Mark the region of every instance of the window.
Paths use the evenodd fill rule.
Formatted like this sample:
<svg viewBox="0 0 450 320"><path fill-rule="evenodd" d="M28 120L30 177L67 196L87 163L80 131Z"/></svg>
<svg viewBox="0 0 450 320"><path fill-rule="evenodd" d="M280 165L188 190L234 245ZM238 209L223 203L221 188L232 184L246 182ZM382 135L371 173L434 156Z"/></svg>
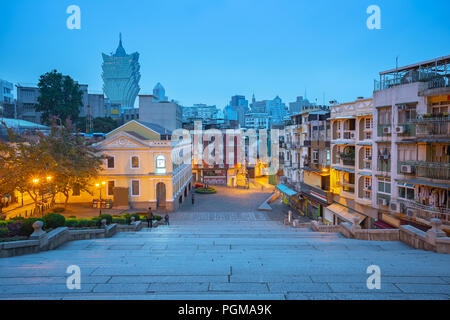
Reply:
<svg viewBox="0 0 450 320"><path fill-rule="evenodd" d="M115 166L115 158L113 156L109 156L106 158L107 164L107 168L109 169L113 169Z"/></svg>
<svg viewBox="0 0 450 320"><path fill-rule="evenodd" d="M158 155L156 158L156 173L158 174L162 174L166 173L166 160L164 155Z"/></svg>
<svg viewBox="0 0 450 320"><path fill-rule="evenodd" d="M107 186L107 195L109 196L113 196L114 194L115 181L108 181Z"/></svg>
<svg viewBox="0 0 450 320"><path fill-rule="evenodd" d="M372 149L370 148L365 148L365 159L369 160L370 158L371 160L372 154Z"/></svg>
<svg viewBox="0 0 450 320"><path fill-rule="evenodd" d="M398 187L399 194L399 198L400 198L408 200L414 200L414 188L408 187Z"/></svg>
<svg viewBox="0 0 450 320"><path fill-rule="evenodd" d="M370 118L365 118L365 129L371 129L372 127L372 119Z"/></svg>
<svg viewBox="0 0 450 320"><path fill-rule="evenodd" d="M364 177L364 189L369 190L370 190L371 186L371 178L369 177Z"/></svg>
<svg viewBox="0 0 450 320"><path fill-rule="evenodd" d="M378 191L382 193L390 194L391 192L391 180L389 179L385 179L379 178L378 181Z"/></svg>
<svg viewBox="0 0 450 320"><path fill-rule="evenodd" d="M131 168L139 168L139 157L137 156L132 156L131 159Z"/></svg>
<svg viewBox="0 0 450 320"><path fill-rule="evenodd" d="M139 188L140 186L140 181L138 180L132 180L131 187L131 195L134 196L139 196L140 192Z"/></svg>
<svg viewBox="0 0 450 320"><path fill-rule="evenodd" d="M319 151L315 151L317 150L313 151L312 156L313 154L313 163L318 163L319 161Z"/></svg>

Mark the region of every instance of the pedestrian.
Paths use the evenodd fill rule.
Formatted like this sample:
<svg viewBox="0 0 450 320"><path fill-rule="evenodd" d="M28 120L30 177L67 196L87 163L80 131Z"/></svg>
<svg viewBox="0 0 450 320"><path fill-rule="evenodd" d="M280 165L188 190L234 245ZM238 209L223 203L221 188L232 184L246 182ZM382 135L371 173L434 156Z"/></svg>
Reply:
<svg viewBox="0 0 450 320"><path fill-rule="evenodd" d="M195 201L194 194L195 193L192 193L192 204L193 206Z"/></svg>
<svg viewBox="0 0 450 320"><path fill-rule="evenodd" d="M169 225L169 216L167 213L164 218L165 220L166 225Z"/></svg>
<svg viewBox="0 0 450 320"><path fill-rule="evenodd" d="M152 228L153 220L153 214L150 206L148 209L148 213L147 218L148 228Z"/></svg>

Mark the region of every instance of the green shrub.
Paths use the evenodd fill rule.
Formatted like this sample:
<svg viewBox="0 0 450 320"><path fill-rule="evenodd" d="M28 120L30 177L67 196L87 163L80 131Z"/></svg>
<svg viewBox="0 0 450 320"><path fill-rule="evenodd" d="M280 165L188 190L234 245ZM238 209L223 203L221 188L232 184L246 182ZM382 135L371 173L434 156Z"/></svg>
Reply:
<svg viewBox="0 0 450 320"><path fill-rule="evenodd" d="M43 218L44 221L47 228L51 228L53 229L64 226L65 224L65 218L63 215L56 213L47 213Z"/></svg>
<svg viewBox="0 0 450 320"><path fill-rule="evenodd" d="M82 228L83 227L93 227L97 226L97 220L87 219L79 219L77 228L78 227Z"/></svg>
<svg viewBox="0 0 450 320"><path fill-rule="evenodd" d="M135 221L140 221L141 219L139 215L140 214L134 213L132 214L128 214L126 217L126 223L129 224L131 223L131 217L134 217L135 219Z"/></svg>
<svg viewBox="0 0 450 320"><path fill-rule="evenodd" d="M7 227L7 226L9 222L7 221L0 221L0 228L3 227Z"/></svg>
<svg viewBox="0 0 450 320"><path fill-rule="evenodd" d="M67 219L65 222L65 226L70 228L74 228L79 226L79 220L75 219Z"/></svg>
<svg viewBox="0 0 450 320"><path fill-rule="evenodd" d="M5 227L1 227L0 230L0 238L2 238L9 237L10 231L9 233L9 229Z"/></svg>
<svg viewBox="0 0 450 320"><path fill-rule="evenodd" d="M154 215L154 219L158 221L159 221L163 218L162 217L158 215Z"/></svg>
<svg viewBox="0 0 450 320"><path fill-rule="evenodd" d="M65 208L63 207L56 207L51 210L55 213L61 213L65 211Z"/></svg>
<svg viewBox="0 0 450 320"><path fill-rule="evenodd" d="M207 194L212 194L217 192L217 190L216 189L212 187L207 187L209 188L196 188L195 191L196 193Z"/></svg>
<svg viewBox="0 0 450 320"><path fill-rule="evenodd" d="M127 220L126 218L114 217L113 217L112 221L113 223L122 224L127 224Z"/></svg>
<svg viewBox="0 0 450 320"><path fill-rule="evenodd" d="M23 220L21 224L20 234L18 235L26 236L30 236L34 231L33 227L32 226L34 222L39 221L43 221L44 223L43 228L45 228L46 227L45 222L43 219L39 218L30 218Z"/></svg>
<svg viewBox="0 0 450 320"><path fill-rule="evenodd" d="M67 217L70 219L76 219L77 217L73 215Z"/></svg>
<svg viewBox="0 0 450 320"><path fill-rule="evenodd" d="M108 224L108 225L112 223L112 216L109 214L104 214L100 215L101 216L95 218L96 220L98 219L100 224L101 224L101 220L106 219L106 224Z"/></svg>

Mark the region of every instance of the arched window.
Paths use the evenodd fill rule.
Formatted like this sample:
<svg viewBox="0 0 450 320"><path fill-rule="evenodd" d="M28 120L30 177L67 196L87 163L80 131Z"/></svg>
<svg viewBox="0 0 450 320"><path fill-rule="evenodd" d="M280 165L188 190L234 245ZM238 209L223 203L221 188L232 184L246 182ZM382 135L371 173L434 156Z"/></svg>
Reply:
<svg viewBox="0 0 450 320"><path fill-rule="evenodd" d="M156 173L159 174L165 174L166 172L166 160L164 155L158 155L156 158Z"/></svg>

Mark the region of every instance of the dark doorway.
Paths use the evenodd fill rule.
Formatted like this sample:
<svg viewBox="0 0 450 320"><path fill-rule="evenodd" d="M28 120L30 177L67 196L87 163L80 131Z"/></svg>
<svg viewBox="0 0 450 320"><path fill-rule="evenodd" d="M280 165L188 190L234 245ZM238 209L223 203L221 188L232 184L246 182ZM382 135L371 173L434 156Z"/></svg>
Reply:
<svg viewBox="0 0 450 320"><path fill-rule="evenodd" d="M164 183L163 182L159 182L156 186L156 192L157 208L165 208L166 206L166 188Z"/></svg>

